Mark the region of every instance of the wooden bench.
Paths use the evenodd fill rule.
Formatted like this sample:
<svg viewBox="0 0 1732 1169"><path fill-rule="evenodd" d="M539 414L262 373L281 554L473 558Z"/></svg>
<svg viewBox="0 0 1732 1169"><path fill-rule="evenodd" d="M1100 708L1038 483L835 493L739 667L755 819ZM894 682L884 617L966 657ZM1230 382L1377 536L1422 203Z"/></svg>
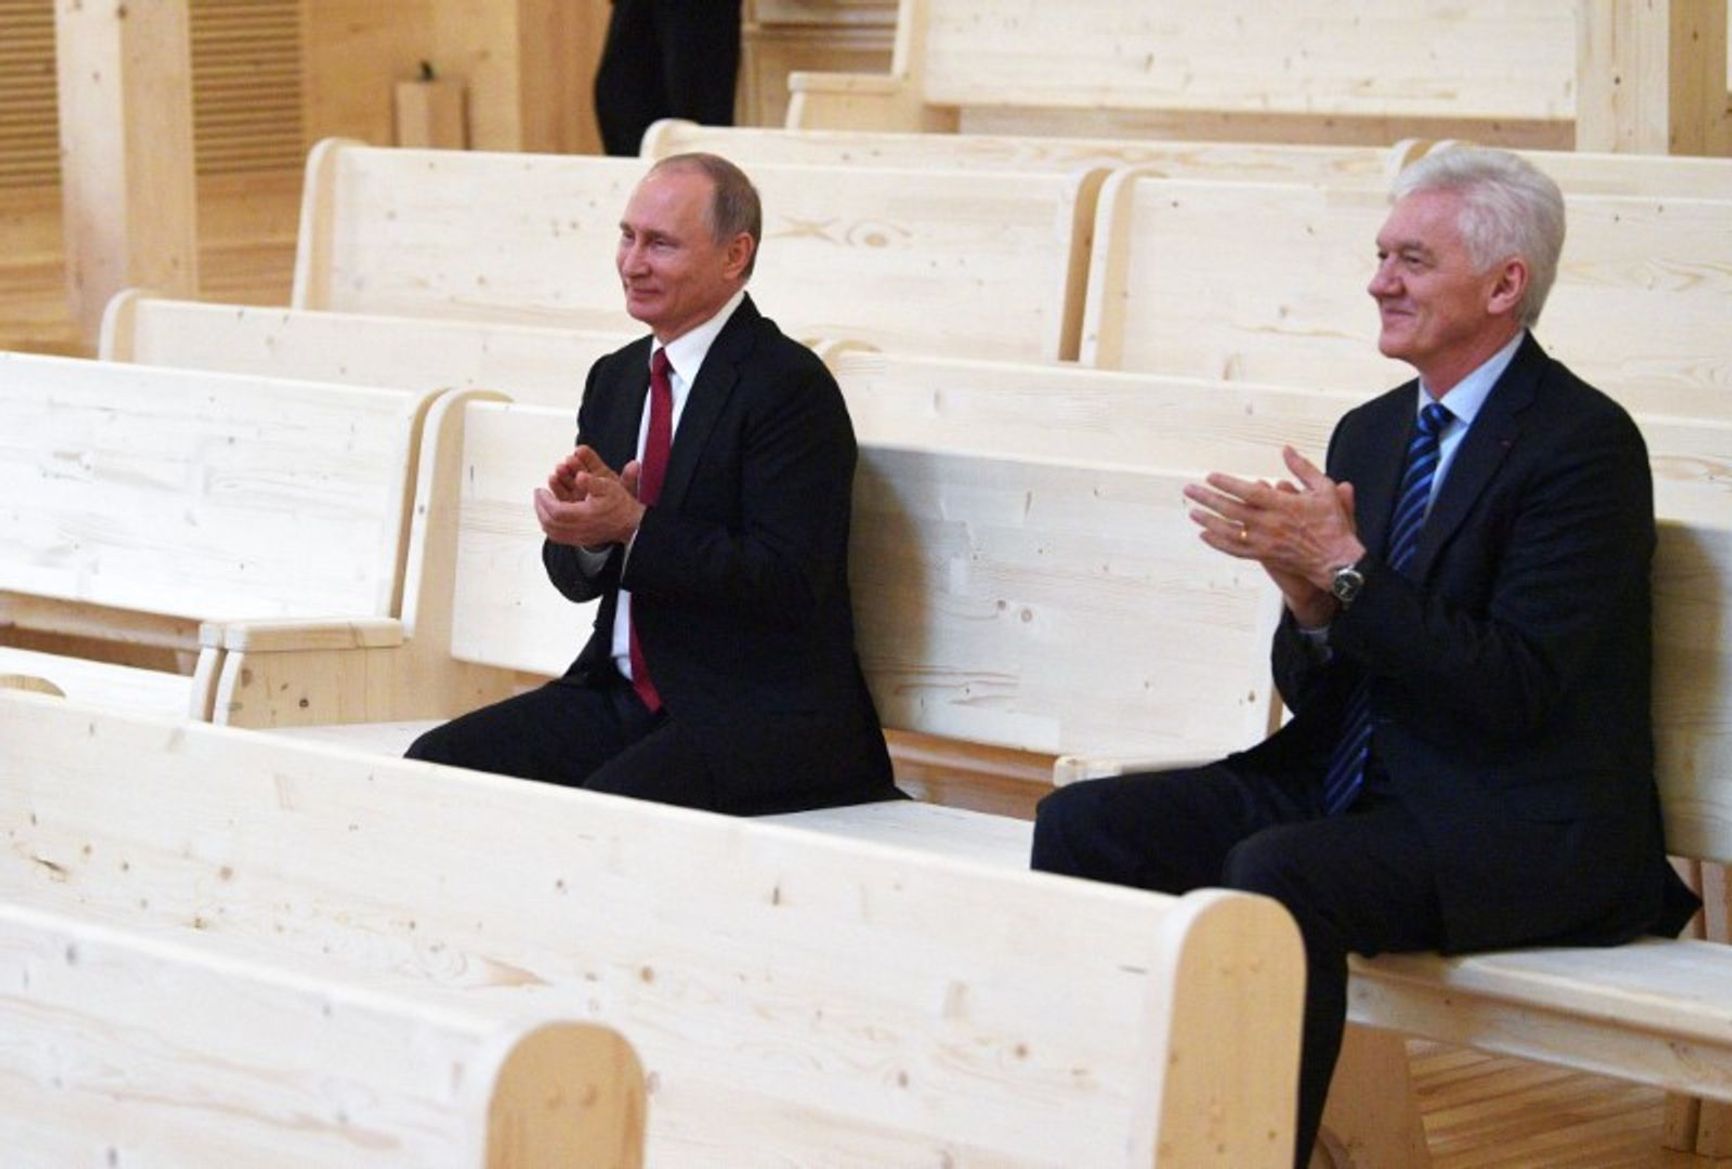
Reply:
<svg viewBox="0 0 1732 1169"><path fill-rule="evenodd" d="M1068 173L1087 167L1143 166L1174 177L1269 181L1386 183L1398 169L1428 149L1429 143L1410 139L1388 147L1363 145L1333 146L1263 142L1179 141L1148 138L1090 138L1002 134L942 134L873 130L836 130L709 126L682 119L664 119L653 124L646 133L639 154L648 161L687 151L707 151L723 155L750 169L762 164L841 165L996 172Z"/></svg>
<svg viewBox="0 0 1732 1169"><path fill-rule="evenodd" d="M0 694L0 899L104 920L223 936L377 982L592 1019L617 1029L636 1048L649 1080L647 1161L660 1169L863 1164L889 1169L955 1165L1250 1169L1290 1165L1301 971L1297 931L1274 902L1215 890L1174 899L825 837L816 833L314 745L242 730L113 715L34 694Z"/></svg>
<svg viewBox="0 0 1732 1169"><path fill-rule="evenodd" d="M1165 0L1127 5L1118 0L1080 0L1067 4L1005 6L992 0L901 0L891 73L884 75L792 73L788 126L805 129L960 130L985 133L1102 133L1125 137L1384 143L1407 137L1463 136L1490 144L1573 147L1577 78L1577 5L1568 0L1509 5L1482 1L1391 6L1312 0L1275 6L1242 2L1196 6Z"/></svg>
<svg viewBox="0 0 1732 1169"><path fill-rule="evenodd" d="M764 165L749 168L764 201L763 249L750 289L791 336L857 338L883 347L1035 360L1074 358L1076 351L1095 199L1106 171L1088 168L1073 174L1001 174L990 185L965 172ZM387 149L333 140L315 146L309 159L293 299L296 308L418 316L452 316L630 332L614 267L619 218L646 162L574 156Z"/></svg>
<svg viewBox="0 0 1732 1169"><path fill-rule="evenodd" d="M1094 755L1158 759L1200 759L1266 732L1274 709L1266 655L1277 603L1263 572L1209 553L1185 519L1180 474L867 444L856 481L852 583L861 658L882 719L891 728L1064 757L1069 768L1088 768ZM529 492L571 442L569 416L545 408L476 402L459 393L437 402L428 423L429 455L422 462L414 557L402 620L361 623L251 622L207 626L206 643L225 651L215 719L253 727L317 727L315 734L398 753L414 732L403 720L445 718L564 670L585 635L592 610L565 602L545 581ZM1093 686L1085 701L1077 693L1084 676Z"/></svg>
<svg viewBox="0 0 1732 1169"><path fill-rule="evenodd" d="M501 1169L581 1165L602 1169L638 1169L642 1164L644 1083L635 1055L617 1033L596 1025L506 1012L479 1000L454 1007L419 994L383 994L324 972L314 976L236 955L221 940L185 931L128 932L72 916L0 903L0 1010L7 1040L0 1047L0 1138L10 1165L172 1165L193 1169L366 1169Z"/></svg>
<svg viewBox="0 0 1732 1169"><path fill-rule="evenodd" d="M104 318L98 355L101 359L151 365L404 389L489 388L510 392L515 399L567 407L575 412L590 365L643 333L641 329L620 333L512 325L496 321L438 320L179 300L128 289L112 298Z"/></svg>
<svg viewBox="0 0 1732 1169"><path fill-rule="evenodd" d="M1365 289L1375 267L1375 236L1389 209L1384 191L1363 188L1170 180L1120 170L1103 191L1087 304L1082 361L1093 366L1372 391L1399 383L1412 371L1376 352L1377 312ZM1697 416L1732 385L1732 353L1725 344L1725 322L1732 317L1732 281L1725 272L1732 248L1732 200L1569 196L1569 239L1541 327L1549 351L1637 412Z"/></svg>
<svg viewBox="0 0 1732 1169"><path fill-rule="evenodd" d="M221 660L198 640L202 621L255 618L395 616L400 597L417 426L432 395L139 367L55 357L0 354L0 522L0 672L45 676L74 697L206 717Z"/></svg>
<svg viewBox="0 0 1732 1169"><path fill-rule="evenodd" d="M1621 948L1528 948L1447 959L1425 953L1353 960L1349 1018L1372 1033L1352 1035L1325 1121L1349 1148L1370 1159L1352 1163L1422 1168L1428 1160L1399 1045L1374 1039L1375 1033L1416 1036L1544 1062L1720 1101L1732 1101L1732 948L1719 941L1644 939ZM1658 777L1670 854L1718 866L1732 862L1732 590L1732 531L1721 514L1719 522L1662 521L1655 565L1655 715ZM774 819L819 832L856 840L899 841L959 859L1017 869L1026 866L1032 827L1014 818L905 803L804 813Z"/></svg>

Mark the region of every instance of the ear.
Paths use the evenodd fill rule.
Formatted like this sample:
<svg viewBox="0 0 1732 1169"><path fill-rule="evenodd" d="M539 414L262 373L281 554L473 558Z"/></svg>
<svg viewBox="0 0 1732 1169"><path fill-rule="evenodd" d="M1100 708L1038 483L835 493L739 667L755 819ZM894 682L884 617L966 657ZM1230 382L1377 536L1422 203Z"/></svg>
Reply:
<svg viewBox="0 0 1732 1169"><path fill-rule="evenodd" d="M725 270L728 276L736 280L742 278L754 253L755 243L748 233L742 232L735 235L726 246Z"/></svg>
<svg viewBox="0 0 1732 1169"><path fill-rule="evenodd" d="M1524 259L1517 256L1506 259L1495 270L1487 299L1487 311L1492 315L1504 315L1516 312L1523 301L1530 279L1530 272Z"/></svg>

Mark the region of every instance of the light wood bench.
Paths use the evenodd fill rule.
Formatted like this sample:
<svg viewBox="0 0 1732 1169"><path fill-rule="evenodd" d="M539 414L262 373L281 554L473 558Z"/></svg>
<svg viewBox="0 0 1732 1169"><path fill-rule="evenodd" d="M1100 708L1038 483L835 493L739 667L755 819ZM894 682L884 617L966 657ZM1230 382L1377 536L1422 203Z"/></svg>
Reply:
<svg viewBox="0 0 1732 1169"><path fill-rule="evenodd" d="M1573 147L1577 76L1577 4L1567 0L1510 5L1482 1L1391 6L1315 0L1273 6L1243 2L1196 5L1167 1L1078 0L1065 4L1004 6L994 0L901 0L891 73L887 75L792 73L788 126L797 128L1108 134L1129 137L1389 143L1403 137L1467 137L1490 144Z"/></svg>
<svg viewBox="0 0 1732 1169"><path fill-rule="evenodd" d="M749 169L762 164L844 165L995 172L1071 172L1087 167L1144 166L1174 177L1269 181L1386 183L1407 161L1425 152L1430 143L1409 139L1389 147L1362 145L1335 146L1243 141L1180 141L1149 138L1094 138L1001 134L942 134L873 130L835 130L708 126L682 119L664 119L653 124L643 138L640 156L651 161L690 150L722 154Z"/></svg>
<svg viewBox="0 0 1732 1169"><path fill-rule="evenodd" d="M587 372L594 361L642 335L641 327L621 333L513 325L501 322L398 317L180 300L128 289L112 298L104 318L98 356L104 360L336 383L412 389L487 388L508 392L517 400L565 406L575 414Z"/></svg>
<svg viewBox="0 0 1732 1169"><path fill-rule="evenodd" d="M129 366L67 358L0 353L0 532L0 672L43 676L74 697L208 718L210 694L220 670L219 655L198 641L201 621L306 616L390 617L397 613L406 548L416 431L431 395ZM62 656L70 648L102 661Z"/></svg>
<svg viewBox="0 0 1732 1169"><path fill-rule="evenodd" d="M7 1040L0 1048L0 1137L9 1163L40 1165L173 1165L193 1169L367 1169L552 1169L556 1166L635 1169L642 1165L644 1083L636 1056L616 1032L592 1024L506 1012L478 1000L455 1007L412 992L383 994L323 971L316 975L238 955L219 938L159 929L147 934L0 902L0 1010Z"/></svg>
<svg viewBox="0 0 1732 1169"><path fill-rule="evenodd" d="M1544 1062L1720 1101L1732 1101L1732 948L1719 941L1644 939L1619 948L1540 948L1446 958L1422 953L1353 961L1349 1021L1372 1030L1352 1037L1330 1101L1329 1127L1369 1165L1395 1164L1420 1169L1429 1162L1400 1046L1377 1037L1384 1034L1416 1036ZM1721 522L1662 521L1655 565L1655 711L1657 772L1670 854L1691 861L1722 866L1732 861L1732 590L1732 531ZM950 857L1015 869L1027 864L1032 826L1014 818L922 805L902 804L810 812L774 819L819 832L860 840L900 841Z"/></svg>
<svg viewBox="0 0 1732 1169"><path fill-rule="evenodd" d="M593 1019L616 1029L636 1048L649 1080L647 1162L661 1169L860 1164L896 1169L942 1164L1249 1169L1290 1165L1301 970L1297 930L1272 901L1214 890L1174 899L820 836L816 833L308 744L231 728L128 718L33 695L0 693L0 900L246 942L401 986Z"/></svg>
<svg viewBox="0 0 1732 1169"><path fill-rule="evenodd" d="M1266 654L1277 605L1263 572L1212 554L1195 538L1179 489L1188 477L1170 472L923 450L867 443L856 480L851 569L859 649L881 718L891 728L1065 757L1066 768L1090 768L1095 756L1178 760L1208 757L1267 731L1274 708ZM543 408L474 401L459 393L440 400L428 422L429 456L422 461L414 556L402 620L361 623L254 622L207 626L206 643L225 651L216 720L257 727L317 727L315 734L399 752L415 729L402 720L445 718L564 670L586 633L592 609L564 601L545 581L529 492L570 443L568 416Z"/></svg>
<svg viewBox="0 0 1732 1169"><path fill-rule="evenodd" d="M1106 171L1088 168L1072 174L1001 174L989 185L967 172L764 165L749 168L764 203L763 249L749 289L789 335L845 337L916 351L1047 360L1076 356L1095 196ZM295 307L392 315L455 316L630 332L614 267L619 217L647 162L593 157L388 149L330 139L315 147L309 158L293 299Z"/></svg>
<svg viewBox="0 0 1732 1169"><path fill-rule="evenodd" d="M1373 391L1407 379L1410 369L1378 355L1376 307L1365 290L1375 268L1375 236L1389 209L1385 192L1368 188L1172 180L1119 171L1104 190L1088 295L1082 361L1099 367ZM1732 353L1725 344L1725 322L1731 318L1732 201L1568 195L1569 239L1540 327L1549 352L1637 412L1694 416L1732 385Z"/></svg>

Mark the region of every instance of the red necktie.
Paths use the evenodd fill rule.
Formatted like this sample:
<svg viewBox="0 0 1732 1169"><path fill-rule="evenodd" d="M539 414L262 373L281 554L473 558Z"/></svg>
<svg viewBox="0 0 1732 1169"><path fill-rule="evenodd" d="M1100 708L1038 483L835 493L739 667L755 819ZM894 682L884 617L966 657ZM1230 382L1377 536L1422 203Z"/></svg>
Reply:
<svg viewBox="0 0 1732 1169"><path fill-rule="evenodd" d="M646 506L652 505L659 499L671 447L673 402L669 374L670 367L665 348L657 350L652 357L650 379L650 419L640 471L638 498ZM634 596L629 631L629 649L634 689L647 708L653 712L661 710L662 702L650 676L640 642L636 617L638 601Z"/></svg>

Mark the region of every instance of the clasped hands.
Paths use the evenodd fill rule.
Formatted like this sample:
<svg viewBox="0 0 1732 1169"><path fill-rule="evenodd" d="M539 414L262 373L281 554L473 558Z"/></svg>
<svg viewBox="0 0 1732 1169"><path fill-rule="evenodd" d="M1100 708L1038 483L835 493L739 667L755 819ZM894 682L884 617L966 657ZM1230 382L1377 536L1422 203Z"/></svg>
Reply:
<svg viewBox="0 0 1732 1169"><path fill-rule="evenodd" d="M534 491L534 506L538 521L548 541L597 550L611 544L628 542L636 532L646 509L637 497L641 466L635 459L616 474L590 446L580 444L553 469L545 486Z"/></svg>
<svg viewBox="0 0 1732 1169"><path fill-rule="evenodd" d="M1207 476L1204 483L1187 485L1183 493L1195 506L1189 516L1200 528L1203 541L1220 552L1261 563L1280 589L1288 607L1302 626L1312 629L1329 624L1338 608L1330 588L1336 568L1357 562L1366 552L1356 535L1353 485L1332 480L1289 445L1282 456L1295 481L1271 482L1245 479L1217 472Z"/></svg>

